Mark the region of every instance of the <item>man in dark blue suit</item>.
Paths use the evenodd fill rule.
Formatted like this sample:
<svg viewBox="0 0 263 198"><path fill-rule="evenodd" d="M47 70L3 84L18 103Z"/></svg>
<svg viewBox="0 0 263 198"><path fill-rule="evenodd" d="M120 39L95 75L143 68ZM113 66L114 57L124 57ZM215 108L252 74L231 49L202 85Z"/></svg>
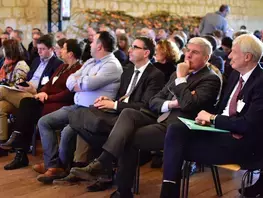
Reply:
<svg viewBox="0 0 263 198"><path fill-rule="evenodd" d="M234 70L231 75L219 108L218 114L211 114L205 111L201 111L195 119L198 124L205 125L214 124L216 128L228 130L231 133L217 133L201 131L190 131L187 126L180 122L171 124L168 128L165 139L163 184L162 185L161 198L180 198L180 190L181 170L184 159L204 164L243 164L247 162L254 161L262 158L262 150L261 145L263 141L262 127L263 119L263 71L258 63L263 53L263 44L255 36L246 34L238 37L234 40L232 50L229 56L231 60L231 65ZM263 195L263 184L262 179L256 183L253 191L254 195ZM246 194L251 195L247 189Z"/></svg>
<svg viewBox="0 0 263 198"><path fill-rule="evenodd" d="M25 97L33 97L49 80L58 66L62 64L62 61L55 56L53 52L53 39L50 35L45 35L40 37L37 44L38 52L40 56L36 58L30 66L30 70L27 75L27 83L26 81L27 86L21 86L17 85L17 88L23 91L14 91L2 86L0 88L0 142L5 142L8 138L8 127L7 116L15 111L15 109L19 107L20 101L22 99ZM1 151L0 154L1 157Z"/></svg>

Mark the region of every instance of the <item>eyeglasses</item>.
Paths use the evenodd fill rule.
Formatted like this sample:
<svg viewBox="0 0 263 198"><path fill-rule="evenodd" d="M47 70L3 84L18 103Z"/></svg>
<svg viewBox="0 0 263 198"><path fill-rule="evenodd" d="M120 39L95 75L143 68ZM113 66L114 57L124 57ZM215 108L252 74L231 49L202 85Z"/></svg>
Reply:
<svg viewBox="0 0 263 198"><path fill-rule="evenodd" d="M128 48L133 50L138 49L147 50L147 48L143 48L135 45L132 45Z"/></svg>

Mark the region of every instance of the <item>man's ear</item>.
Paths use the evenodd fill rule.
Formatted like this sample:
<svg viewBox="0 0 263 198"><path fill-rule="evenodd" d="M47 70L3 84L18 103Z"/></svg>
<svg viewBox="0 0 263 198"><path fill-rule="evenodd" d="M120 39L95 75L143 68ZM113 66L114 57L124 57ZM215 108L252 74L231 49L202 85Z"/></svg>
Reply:
<svg viewBox="0 0 263 198"><path fill-rule="evenodd" d="M144 55L145 57L149 57L150 53L150 50L145 50Z"/></svg>
<svg viewBox="0 0 263 198"><path fill-rule="evenodd" d="M253 59L253 55L250 53L246 53L245 56L245 61L248 62L252 60Z"/></svg>

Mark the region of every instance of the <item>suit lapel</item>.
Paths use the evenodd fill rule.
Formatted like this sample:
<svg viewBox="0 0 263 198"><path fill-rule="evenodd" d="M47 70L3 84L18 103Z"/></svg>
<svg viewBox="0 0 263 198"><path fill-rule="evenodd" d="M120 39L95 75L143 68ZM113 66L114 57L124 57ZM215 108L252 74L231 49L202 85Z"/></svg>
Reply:
<svg viewBox="0 0 263 198"><path fill-rule="evenodd" d="M134 92L141 83L147 78L149 73L152 69L153 65L150 63L149 63L143 73L136 85L132 93L134 93Z"/></svg>
<svg viewBox="0 0 263 198"><path fill-rule="evenodd" d="M248 92L250 88L253 84L255 82L255 78L257 78L257 77L260 73L262 69L260 65L257 65L257 66L251 74L249 78L242 89L239 95L239 98L243 98L244 97L244 93L248 93Z"/></svg>
<svg viewBox="0 0 263 198"><path fill-rule="evenodd" d="M123 93L121 93L121 97L122 96L126 93L131 80L134 72L134 67L132 67L128 69L126 73L125 71L125 75L123 77L123 86L121 83L120 87L121 86L123 87L122 91L123 89Z"/></svg>

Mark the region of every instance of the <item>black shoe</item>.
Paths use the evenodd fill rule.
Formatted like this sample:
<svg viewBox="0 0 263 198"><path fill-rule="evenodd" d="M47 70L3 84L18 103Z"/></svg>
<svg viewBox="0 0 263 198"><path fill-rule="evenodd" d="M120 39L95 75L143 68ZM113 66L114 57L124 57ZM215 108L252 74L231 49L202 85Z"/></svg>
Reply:
<svg viewBox="0 0 263 198"><path fill-rule="evenodd" d="M88 165L88 166L81 168L75 167L71 168L70 173L71 173L76 176L82 179L87 180L92 180L96 179L101 176L107 174L109 171L103 167L102 163L96 159L95 160Z"/></svg>
<svg viewBox="0 0 263 198"><path fill-rule="evenodd" d="M106 181L98 181L100 180L97 181L94 183L88 186L87 187L87 191L90 192L96 192L103 191L112 187L113 183L113 181L112 180Z"/></svg>
<svg viewBox="0 0 263 198"><path fill-rule="evenodd" d="M12 132L12 133L10 137L6 143L0 144L0 147L5 150L9 150L13 148L15 142L17 142L21 139L21 135L20 133Z"/></svg>
<svg viewBox="0 0 263 198"><path fill-rule="evenodd" d="M29 162L28 158L26 153L22 151L17 151L16 154L15 159L10 163L4 166L4 169L7 170L12 170L17 169L28 166Z"/></svg>
<svg viewBox="0 0 263 198"><path fill-rule="evenodd" d="M263 197L263 183L256 182L254 185L247 187L244 189L244 196L249 198L250 197ZM241 189L238 190L241 195Z"/></svg>
<svg viewBox="0 0 263 198"><path fill-rule="evenodd" d="M118 191L114 191L110 196L110 198L133 198L133 194L131 192L121 193Z"/></svg>

